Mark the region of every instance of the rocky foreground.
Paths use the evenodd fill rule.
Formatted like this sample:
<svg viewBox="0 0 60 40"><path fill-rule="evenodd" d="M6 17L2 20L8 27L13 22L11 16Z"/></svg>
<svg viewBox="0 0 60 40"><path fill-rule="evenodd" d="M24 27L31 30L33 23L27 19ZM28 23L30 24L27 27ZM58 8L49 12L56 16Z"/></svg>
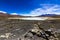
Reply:
<svg viewBox="0 0 60 40"><path fill-rule="evenodd" d="M48 21L34 21L30 20L32 21L26 20L28 21L24 20L14 19L7 20L9 19L5 20L0 20L0 40L18 40L27 32L31 29L33 28L34 23L39 22L41 23L41 27L45 29L45 30L49 29L50 26L54 25L55 30L56 28L57 34L57 38L60 40L60 20L56 20ZM33 40L45 40L40 38L41 37L34 36L34 39L30 39Z"/></svg>

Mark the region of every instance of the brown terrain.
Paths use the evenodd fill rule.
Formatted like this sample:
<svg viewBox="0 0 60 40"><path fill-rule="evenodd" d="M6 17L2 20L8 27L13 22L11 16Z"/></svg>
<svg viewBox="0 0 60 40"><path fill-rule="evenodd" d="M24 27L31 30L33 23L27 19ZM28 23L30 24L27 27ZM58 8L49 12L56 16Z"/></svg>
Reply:
<svg viewBox="0 0 60 40"><path fill-rule="evenodd" d="M55 19L57 20L53 19L55 20L47 20L43 21L37 20L27 20L15 19L7 19L11 17L12 18L23 18L24 16L15 15L11 15L2 13L0 13L0 40L20 40L18 39L28 31L33 28L34 23L39 22L41 23L41 27L46 30L49 29L50 26L54 25L55 30L56 28L57 34L57 38L59 38L59 40L60 40L60 19ZM42 40L38 37L34 37L34 40ZM60 18L60 16L54 16L52 17L48 17L51 18ZM31 40L33 40L32 38Z"/></svg>

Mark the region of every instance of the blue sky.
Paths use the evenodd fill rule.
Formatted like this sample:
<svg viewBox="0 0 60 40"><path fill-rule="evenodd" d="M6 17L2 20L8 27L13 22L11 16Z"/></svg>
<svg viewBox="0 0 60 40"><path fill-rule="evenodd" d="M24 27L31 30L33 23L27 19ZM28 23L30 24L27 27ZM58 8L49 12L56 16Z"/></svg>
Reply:
<svg viewBox="0 0 60 40"><path fill-rule="evenodd" d="M0 0L0 12L6 12L12 15L17 15L30 16L36 16L44 14L55 14L60 15L60 1L58 0Z"/></svg>

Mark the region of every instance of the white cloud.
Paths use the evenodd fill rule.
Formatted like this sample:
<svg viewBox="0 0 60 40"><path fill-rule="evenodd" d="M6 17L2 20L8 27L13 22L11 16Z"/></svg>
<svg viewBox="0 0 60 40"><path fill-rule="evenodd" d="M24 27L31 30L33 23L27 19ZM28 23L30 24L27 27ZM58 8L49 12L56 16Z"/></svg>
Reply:
<svg viewBox="0 0 60 40"><path fill-rule="evenodd" d="M0 13L6 13L8 12L2 11L0 11Z"/></svg>
<svg viewBox="0 0 60 40"><path fill-rule="evenodd" d="M9 13L12 15L19 15L16 13Z"/></svg>
<svg viewBox="0 0 60 40"><path fill-rule="evenodd" d="M55 14L60 15L60 5L56 5L52 4L54 5L48 4L41 4L42 8L38 8L34 10L30 11L30 13L25 14L21 14L19 15L28 16L38 16L44 14Z"/></svg>

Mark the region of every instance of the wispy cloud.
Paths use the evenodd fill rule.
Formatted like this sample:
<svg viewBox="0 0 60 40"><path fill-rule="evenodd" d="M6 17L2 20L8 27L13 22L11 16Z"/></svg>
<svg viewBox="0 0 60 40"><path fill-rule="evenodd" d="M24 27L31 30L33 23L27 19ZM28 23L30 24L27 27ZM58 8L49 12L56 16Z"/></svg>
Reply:
<svg viewBox="0 0 60 40"><path fill-rule="evenodd" d="M0 11L0 13L5 13L6 14L8 12L2 11Z"/></svg>
<svg viewBox="0 0 60 40"><path fill-rule="evenodd" d="M17 13L9 13L12 15L20 15Z"/></svg>
<svg viewBox="0 0 60 40"><path fill-rule="evenodd" d="M30 11L30 13L25 14L21 14L19 15L28 16L38 16L44 14L53 14L60 15L60 5L56 5L52 4L53 5L49 4L39 4L43 7L39 8L38 8L34 10Z"/></svg>

